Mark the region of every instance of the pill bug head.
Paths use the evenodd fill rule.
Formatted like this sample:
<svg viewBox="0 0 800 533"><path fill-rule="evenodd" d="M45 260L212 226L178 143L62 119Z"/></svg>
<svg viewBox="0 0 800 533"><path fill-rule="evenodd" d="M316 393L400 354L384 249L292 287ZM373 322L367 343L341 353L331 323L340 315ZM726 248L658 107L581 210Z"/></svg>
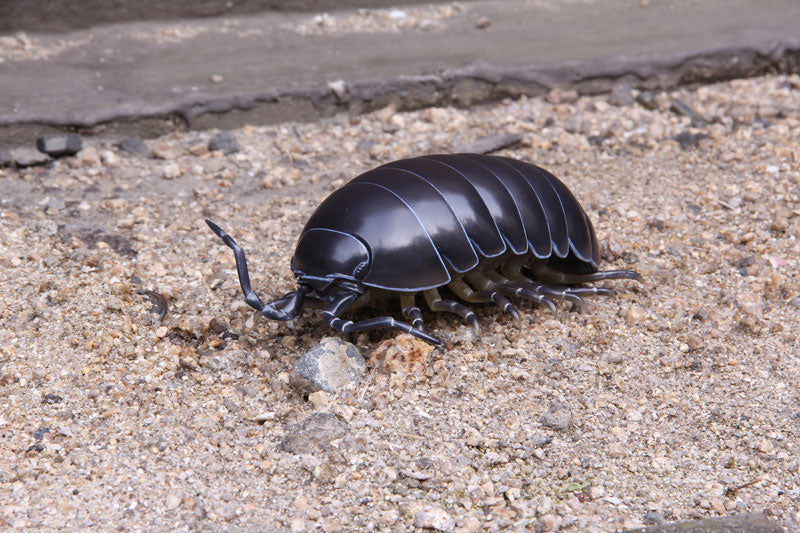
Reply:
<svg viewBox="0 0 800 533"><path fill-rule="evenodd" d="M367 247L361 240L350 234L330 229L314 228L305 232L298 241L291 267L299 283L311 286L318 293L326 293L333 285L359 293L364 292L359 283L370 269L370 255Z"/></svg>

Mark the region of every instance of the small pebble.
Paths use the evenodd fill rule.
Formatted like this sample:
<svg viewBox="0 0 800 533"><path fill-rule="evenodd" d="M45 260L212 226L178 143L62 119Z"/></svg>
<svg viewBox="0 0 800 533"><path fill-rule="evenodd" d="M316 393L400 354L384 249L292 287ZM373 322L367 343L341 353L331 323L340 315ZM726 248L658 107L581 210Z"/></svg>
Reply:
<svg viewBox="0 0 800 533"><path fill-rule="evenodd" d="M339 79L334 81L328 82L328 86L334 94L339 100L344 100L347 93L347 88L346 84L344 80Z"/></svg>
<svg viewBox="0 0 800 533"><path fill-rule="evenodd" d="M62 397L56 394L52 393L47 393L49 394L45 394L43 398L43 402L47 404L53 404L60 403L64 400L63 399Z"/></svg>
<svg viewBox="0 0 800 533"><path fill-rule="evenodd" d="M459 533L477 533L481 528L481 521L477 518L473 516L469 516L464 519L462 524L456 531Z"/></svg>
<svg viewBox="0 0 800 533"><path fill-rule="evenodd" d="M82 149L77 155L78 160L88 166L100 166L100 160L99 155L96 149L91 146L89 146Z"/></svg>
<svg viewBox="0 0 800 533"><path fill-rule="evenodd" d="M624 83L618 83L613 85L609 98L609 102L613 105L622 107L631 105L635 102L630 85Z"/></svg>
<svg viewBox="0 0 800 533"><path fill-rule="evenodd" d="M443 509L436 507L425 507L415 514L413 522L414 527L426 529L433 529L448 532L454 531L455 527L455 523L450 514Z"/></svg>
<svg viewBox="0 0 800 533"><path fill-rule="evenodd" d="M164 167L163 172L163 177L166 179L174 179L178 177L182 174L182 169L178 163L169 163Z"/></svg>
<svg viewBox="0 0 800 533"><path fill-rule="evenodd" d="M597 500L605 496L605 488L601 485L594 485L588 488L588 494L589 498L593 500Z"/></svg>
<svg viewBox="0 0 800 533"><path fill-rule="evenodd" d="M491 24L491 20L489 18L485 17L480 17L475 23L475 27L478 29L484 29L488 28Z"/></svg>
<svg viewBox="0 0 800 533"><path fill-rule="evenodd" d="M58 135L44 136L37 139L37 149L42 152L54 157L73 156L82 149L83 145L81 137L77 134L73 133L66 133L68 134Z"/></svg>
<svg viewBox="0 0 800 533"><path fill-rule="evenodd" d="M331 397L330 394L323 390L322 390L309 394L309 401L311 402L315 409L320 409L325 407L329 405L331 401Z"/></svg>
<svg viewBox="0 0 800 533"><path fill-rule="evenodd" d="M689 117L694 125L704 125L707 121L695 110L693 106L679 99L673 101L670 107L670 111L683 116Z"/></svg>
<svg viewBox="0 0 800 533"><path fill-rule="evenodd" d="M646 313L643 308L633 303L628 309L626 316L626 320L628 324L632 326L641 323L646 317Z"/></svg>
<svg viewBox="0 0 800 533"><path fill-rule="evenodd" d="M296 454L304 454L317 453L332 440L345 436L347 432L347 425L339 420L336 416L328 413L320 412L310 415L297 424L291 424L287 426L285 434L278 448L282 450Z"/></svg>
<svg viewBox="0 0 800 533"><path fill-rule="evenodd" d="M221 131L215 135L209 140L208 147L209 151L220 151L227 155L238 152L241 150L238 142L234 136L228 131Z"/></svg>
<svg viewBox="0 0 800 533"><path fill-rule="evenodd" d="M463 146L457 149L456 152L467 153L477 153L488 154L519 143L522 139L522 135L517 133L511 134L499 134L482 138L468 145Z"/></svg>
<svg viewBox="0 0 800 533"><path fill-rule="evenodd" d="M684 131L673 137L673 140L677 142L683 150L692 149L696 149L700 147L700 142L703 140L708 138L708 135L703 133L692 133L688 131Z"/></svg>
<svg viewBox="0 0 800 533"><path fill-rule="evenodd" d="M255 416L252 420L258 423L263 423L269 421L275 420L276 416L276 412L263 412Z"/></svg>
<svg viewBox="0 0 800 533"><path fill-rule="evenodd" d="M665 520L661 513L656 511L650 510L645 515L643 519L643 524L661 524L665 523Z"/></svg>
<svg viewBox="0 0 800 533"><path fill-rule="evenodd" d="M757 441L755 448L760 452L764 454L769 454L774 451L774 447L771 440L767 438L762 438Z"/></svg>
<svg viewBox="0 0 800 533"><path fill-rule="evenodd" d="M616 364L620 363L624 360L623 353L616 351L610 351L612 352L607 352L603 354L602 359L604 361L611 364Z"/></svg>
<svg viewBox="0 0 800 533"><path fill-rule="evenodd" d="M568 406L554 402L546 413L542 416L541 423L545 426L558 431L562 431L571 428L573 421L573 416L572 412Z"/></svg>
<svg viewBox="0 0 800 533"><path fill-rule="evenodd" d="M574 103L580 97L576 90L568 89L554 88L549 91L545 97L546 101L553 104Z"/></svg>
<svg viewBox="0 0 800 533"><path fill-rule="evenodd" d="M136 155L149 155L150 150L146 143L139 138L133 137L121 139L118 145L120 149L128 153Z"/></svg>
<svg viewBox="0 0 800 533"><path fill-rule="evenodd" d="M367 360L369 366L377 368L383 372L400 376L410 375L419 377L423 376L429 364L428 360L434 349L431 345L408 334L402 334L382 342L372 351Z"/></svg>
<svg viewBox="0 0 800 533"><path fill-rule="evenodd" d="M101 161L107 166L111 167L115 167L119 165L120 159L113 151L109 150L103 150L100 154Z"/></svg>
<svg viewBox="0 0 800 533"><path fill-rule="evenodd" d="M635 98L636 102L646 109L651 110L655 110L658 106L657 100L652 92L648 91L641 91Z"/></svg>
<svg viewBox="0 0 800 533"><path fill-rule="evenodd" d="M182 502L183 499L181 495L174 492L171 492L166 499L166 506L168 510L173 510L178 508Z"/></svg>
<svg viewBox="0 0 800 533"><path fill-rule="evenodd" d="M18 149L11 150L9 154L14 163L18 167L30 167L44 164L51 161L51 157L48 155L36 149L30 148L16 148Z"/></svg>

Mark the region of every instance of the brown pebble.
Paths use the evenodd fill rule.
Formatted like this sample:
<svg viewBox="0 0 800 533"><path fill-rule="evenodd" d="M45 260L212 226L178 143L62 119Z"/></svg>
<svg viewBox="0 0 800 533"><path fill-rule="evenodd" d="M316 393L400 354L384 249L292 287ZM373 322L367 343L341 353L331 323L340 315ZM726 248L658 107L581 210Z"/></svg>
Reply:
<svg viewBox="0 0 800 533"><path fill-rule="evenodd" d="M626 315L626 320L629 325L634 325L640 323L645 319L646 315L645 311L639 305L633 304L628 308Z"/></svg>
<svg viewBox="0 0 800 533"><path fill-rule="evenodd" d="M427 368L429 363L428 359L435 347L407 334L402 334L382 342L373 351L367 361L369 365L377 368L383 372L391 374L422 376Z"/></svg>

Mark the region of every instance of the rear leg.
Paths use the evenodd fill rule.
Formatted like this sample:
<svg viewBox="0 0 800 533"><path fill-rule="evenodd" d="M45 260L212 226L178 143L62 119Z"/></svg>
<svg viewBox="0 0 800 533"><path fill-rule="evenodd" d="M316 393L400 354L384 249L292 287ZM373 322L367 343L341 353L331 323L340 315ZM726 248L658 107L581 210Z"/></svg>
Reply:
<svg viewBox="0 0 800 533"><path fill-rule="evenodd" d="M602 287L574 287L557 284L539 283L537 279L533 280L521 273L521 270L524 265L517 257L515 260L510 261L501 268L502 276L522 285L526 286L537 292L553 297L570 301L582 309L584 309L587 304L580 296L587 296L608 295L613 294L613 290ZM539 269L534 275L538 278ZM549 278L548 274L545 272L544 277ZM560 283L572 283L563 281ZM578 280L573 283L579 283Z"/></svg>
<svg viewBox="0 0 800 533"><path fill-rule="evenodd" d="M459 280L451 282L448 286L460 298L468 302L483 303L493 302L503 309L503 311L511 316L517 328L520 329L520 319L518 311L510 301L498 291L494 290L485 290L475 291L464 281Z"/></svg>
<svg viewBox="0 0 800 533"><path fill-rule="evenodd" d="M437 289L431 289L423 291L423 293L430 309L435 312L441 311L457 314L467 321L472 327L476 334L480 336L480 326L474 312L467 307L460 303L452 300L443 300L439 294Z"/></svg>
<svg viewBox="0 0 800 533"><path fill-rule="evenodd" d="M492 290L500 292L507 296L517 297L536 302L548 308L555 316L556 312L556 307L552 300L546 295L537 292L527 287L522 286L511 281L495 273L489 272L485 274L478 272L473 272L465 276L471 285L482 290Z"/></svg>
<svg viewBox="0 0 800 533"><path fill-rule="evenodd" d="M572 273L560 271L546 265L533 265L529 267L536 278L548 283L566 285L593 282L605 280L627 279L639 282L643 282L643 278L638 272L630 270L615 270L601 271L589 273Z"/></svg>

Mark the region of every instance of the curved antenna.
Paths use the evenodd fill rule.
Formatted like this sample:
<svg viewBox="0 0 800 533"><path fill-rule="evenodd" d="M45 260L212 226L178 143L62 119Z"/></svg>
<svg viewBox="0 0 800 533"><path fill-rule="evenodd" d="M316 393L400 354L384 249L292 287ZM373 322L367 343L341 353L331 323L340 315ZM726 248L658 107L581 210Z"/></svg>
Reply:
<svg viewBox="0 0 800 533"><path fill-rule="evenodd" d="M306 294L311 291L310 287L302 285L297 290L282 297L268 304L264 304L256 293L252 290L244 251L234 240L231 236L210 220L204 220L214 233L229 247L233 250L235 258L239 280L246 302L264 316L271 319L284 321L294 319L302 309ZM283 305L283 309L276 309L274 304Z"/></svg>

